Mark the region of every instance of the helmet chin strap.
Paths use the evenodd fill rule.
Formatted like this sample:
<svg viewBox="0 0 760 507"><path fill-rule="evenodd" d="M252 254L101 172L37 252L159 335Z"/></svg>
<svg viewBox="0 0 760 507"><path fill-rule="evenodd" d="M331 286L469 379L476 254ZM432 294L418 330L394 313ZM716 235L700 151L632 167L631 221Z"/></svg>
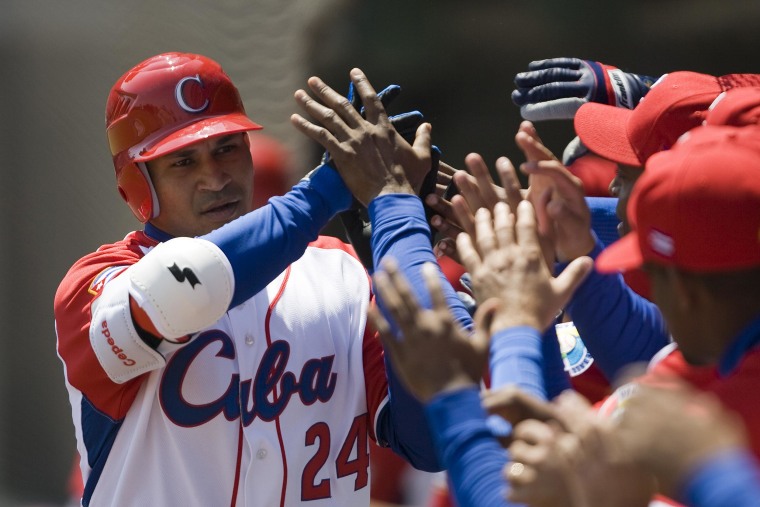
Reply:
<svg viewBox="0 0 760 507"><path fill-rule="evenodd" d="M160 211L159 204L156 192L148 171L147 166L145 162L137 162L136 165L143 175L148 183L150 190L151 194L152 206L152 212L151 219L158 217Z"/></svg>

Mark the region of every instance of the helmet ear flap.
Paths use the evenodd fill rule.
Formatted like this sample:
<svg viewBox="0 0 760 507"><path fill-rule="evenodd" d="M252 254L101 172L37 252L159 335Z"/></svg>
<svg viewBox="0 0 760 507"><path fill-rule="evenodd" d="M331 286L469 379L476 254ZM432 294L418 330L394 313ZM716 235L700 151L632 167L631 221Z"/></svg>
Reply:
<svg viewBox="0 0 760 507"><path fill-rule="evenodd" d="M130 209L140 222L145 223L153 217L153 198L151 185L147 177L135 163L130 163L123 166L117 177L117 184L118 190L121 196L126 202Z"/></svg>

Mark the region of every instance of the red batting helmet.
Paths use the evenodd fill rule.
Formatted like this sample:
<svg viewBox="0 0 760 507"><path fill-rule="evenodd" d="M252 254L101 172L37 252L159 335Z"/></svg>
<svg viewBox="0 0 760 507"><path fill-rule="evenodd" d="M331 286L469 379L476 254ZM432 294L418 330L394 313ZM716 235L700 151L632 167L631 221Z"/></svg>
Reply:
<svg viewBox="0 0 760 507"><path fill-rule="evenodd" d="M260 125L253 122L246 115L239 92L217 62L200 55L184 53L164 53L145 60L125 73L111 89L106 106L106 130L115 168L119 193L140 221L145 222L158 215L158 207L147 171L142 163L162 156L200 140L219 135L261 129Z"/></svg>

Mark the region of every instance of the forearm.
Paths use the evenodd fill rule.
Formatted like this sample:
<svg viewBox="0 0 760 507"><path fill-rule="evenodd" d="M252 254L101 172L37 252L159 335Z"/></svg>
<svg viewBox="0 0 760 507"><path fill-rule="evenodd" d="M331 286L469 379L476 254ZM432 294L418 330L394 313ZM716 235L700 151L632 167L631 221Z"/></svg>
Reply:
<svg viewBox="0 0 760 507"><path fill-rule="evenodd" d="M516 385L522 390L542 400L547 400L547 395L544 383L544 363L542 349L542 337L538 330L528 326L520 326L502 330L496 333L491 337L489 354L489 366L491 378L491 389L497 389L506 385Z"/></svg>
<svg viewBox="0 0 760 507"><path fill-rule="evenodd" d="M622 367L634 362L649 361L653 355L670 341L663 317L656 306L630 289L619 274L605 276L593 270L576 292L567 308L579 333L596 363L608 379L614 379ZM594 258L601 252L602 246L598 241L590 256Z"/></svg>
<svg viewBox="0 0 760 507"><path fill-rule="evenodd" d="M382 257L391 256L397 260L400 270L409 282L421 306L431 308L431 301L421 274L421 266L427 262L435 263L435 257L430 244L429 231L421 202L416 196L404 194L390 194L376 198L370 203L369 212L372 225L372 248L374 265L379 267ZM403 456L417 468L427 470L440 470L429 433L421 430L426 427L423 405L407 391L386 357L386 370L389 388L389 405L380 425L378 438L385 441L398 453ZM471 318L448 282L444 279L442 284L446 299L459 324L465 327L471 327ZM386 318L390 319L383 306L382 299L378 296L377 303Z"/></svg>
<svg viewBox="0 0 760 507"><path fill-rule="evenodd" d="M490 507L511 505L504 498L505 489L507 485L503 478L502 470L508 459L507 453L493 437L486 423L486 415L481 405L478 388L467 389L442 393L431 400L426 407L426 413L441 464L447 469L457 502L460 507Z"/></svg>
<svg viewBox="0 0 760 507"><path fill-rule="evenodd" d="M409 282L421 307L431 308L431 301L420 268L426 261L438 265L430 243L430 231L425 218L422 203L417 196L406 194L389 194L376 198L370 203L369 212L372 225L372 235L371 239L374 265L378 268L383 257L393 257L398 261L399 269ZM472 328L472 319L439 268L439 275L442 281L442 286L446 301L457 323L464 328ZM381 298L378 298L379 308L384 311Z"/></svg>
<svg viewBox="0 0 760 507"><path fill-rule="evenodd" d="M336 171L327 166L321 166L307 179L302 180L289 192L283 196L272 197L268 204L202 237L218 245L230 261L235 279L235 290L230 307L234 307L256 294L275 278L290 264L300 258L308 244L316 239L320 231L335 214L348 208L351 202L351 194Z"/></svg>

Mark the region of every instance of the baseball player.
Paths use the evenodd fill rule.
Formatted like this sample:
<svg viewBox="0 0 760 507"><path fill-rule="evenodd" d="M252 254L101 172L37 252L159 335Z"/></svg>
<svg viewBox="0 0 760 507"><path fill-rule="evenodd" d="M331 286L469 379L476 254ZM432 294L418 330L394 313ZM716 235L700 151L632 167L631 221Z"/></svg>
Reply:
<svg viewBox="0 0 760 507"><path fill-rule="evenodd" d="M120 194L145 227L78 260L60 283L54 302L58 354L63 362L84 481L83 505L261 505L367 505L369 498L368 438L395 449L420 469L437 470L438 466L418 403L384 369L381 345L366 326L366 311L374 301L368 276L348 245L317 234L331 217L352 205L352 192L373 214L378 255L411 248L433 257L421 205L406 178L430 169L429 125L421 126L413 147L397 138L372 87L358 70L352 77L363 102L372 106L367 119L340 107L343 98L314 77L309 83L322 105L300 90L296 99L325 129L301 119L297 127L324 140L334 132L359 144L350 150L338 141L328 147L342 176L329 165L320 166L285 195L250 213L253 174L247 132L262 128L247 117L236 88L216 61L196 54L166 53L147 59L124 74L111 89L106 108L106 128ZM417 259L401 264L413 278ZM393 157L404 157L403 169Z"/></svg>

